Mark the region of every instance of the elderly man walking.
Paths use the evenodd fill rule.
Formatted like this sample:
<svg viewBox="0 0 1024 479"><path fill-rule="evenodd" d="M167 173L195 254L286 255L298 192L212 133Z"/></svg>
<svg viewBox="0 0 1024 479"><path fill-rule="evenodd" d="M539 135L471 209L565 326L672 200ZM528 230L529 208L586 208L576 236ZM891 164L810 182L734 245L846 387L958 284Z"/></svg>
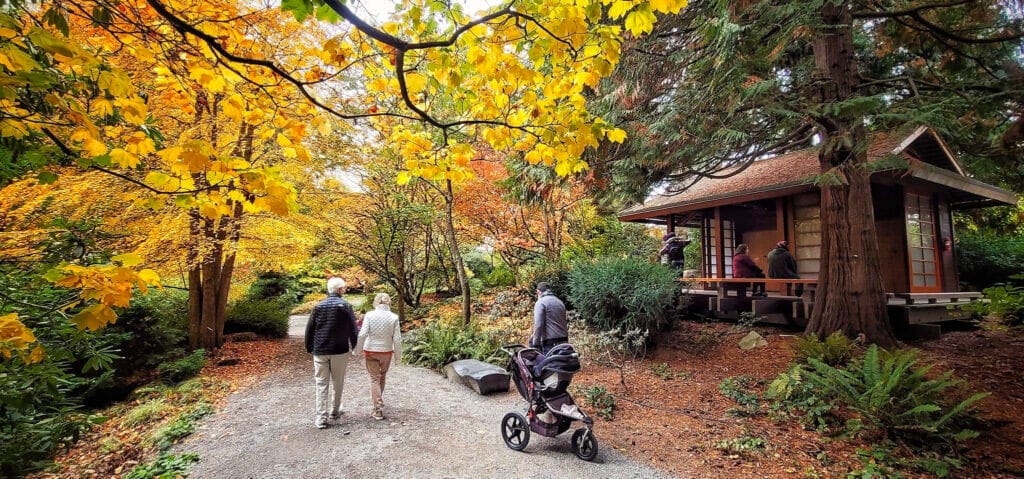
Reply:
<svg viewBox="0 0 1024 479"><path fill-rule="evenodd" d="M316 412L315 425L322 430L328 426L328 419L337 420L343 412L342 407L342 396L346 371L350 353L356 345L358 330L352 306L341 296L345 291L345 281L340 278L330 278L327 283L328 297L317 304L311 314L307 323L305 338L306 350L313 355L316 396ZM332 407L329 406L329 394L332 384L334 392Z"/></svg>
<svg viewBox="0 0 1024 479"><path fill-rule="evenodd" d="M530 341L530 346L540 349L545 355L556 345L568 342L568 330L566 318L566 308L564 304L551 290L547 283L543 282L537 284L536 290L538 297L534 310L534 318L533 331Z"/></svg>

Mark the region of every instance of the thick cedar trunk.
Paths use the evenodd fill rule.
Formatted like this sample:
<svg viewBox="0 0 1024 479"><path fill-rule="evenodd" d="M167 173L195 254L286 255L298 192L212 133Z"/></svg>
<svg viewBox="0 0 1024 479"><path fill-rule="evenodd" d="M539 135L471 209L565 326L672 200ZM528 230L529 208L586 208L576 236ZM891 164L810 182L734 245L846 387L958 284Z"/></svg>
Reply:
<svg viewBox="0 0 1024 479"><path fill-rule="evenodd" d="M816 116L823 142L819 160L824 179L821 194L822 247L820 273L816 301L806 331L822 336L841 330L850 338L863 334L868 341L890 347L896 342L887 317L886 301L882 284L879 255L871 197L870 173L866 167L866 134L860 117ZM836 103L853 98L859 77L854 52L851 9L847 2L837 3L825 2L820 9L823 28L817 33L814 48L817 83L822 104Z"/></svg>
<svg viewBox="0 0 1024 479"><path fill-rule="evenodd" d="M456 271L462 295L463 317L463 321L464 325L469 325L471 318L471 293L463 262L459 251L456 234L454 226L453 213L454 194L451 181L447 180L445 197L446 205L445 232L449 245L453 265Z"/></svg>

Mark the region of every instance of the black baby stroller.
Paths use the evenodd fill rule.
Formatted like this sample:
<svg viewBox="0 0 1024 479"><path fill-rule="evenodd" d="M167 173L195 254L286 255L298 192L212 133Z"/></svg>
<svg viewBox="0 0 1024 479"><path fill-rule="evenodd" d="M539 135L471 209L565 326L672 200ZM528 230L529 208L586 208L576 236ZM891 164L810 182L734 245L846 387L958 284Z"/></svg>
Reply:
<svg viewBox="0 0 1024 479"><path fill-rule="evenodd" d="M517 412L510 412L503 417L501 430L503 439L508 447L517 451L523 450L528 444L531 431L546 437L554 437L568 430L573 421L580 420L584 426L573 433L571 442L574 453L580 458L589 461L597 457L598 443L592 431L593 420L580 409L566 390L571 382L573 374L579 371L580 367L577 353L570 344L561 344L552 348L546 356L536 349L518 345L509 345L501 348L511 356L508 369L518 391L529 404L525 416Z"/></svg>

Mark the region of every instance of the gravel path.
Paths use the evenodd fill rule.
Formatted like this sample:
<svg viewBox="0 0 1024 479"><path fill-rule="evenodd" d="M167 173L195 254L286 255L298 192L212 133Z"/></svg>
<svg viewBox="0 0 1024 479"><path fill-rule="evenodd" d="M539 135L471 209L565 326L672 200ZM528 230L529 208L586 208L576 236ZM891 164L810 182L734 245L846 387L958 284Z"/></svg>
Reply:
<svg viewBox="0 0 1024 479"><path fill-rule="evenodd" d="M314 399L311 361L301 342L306 316L294 316L290 325L294 351L285 357L281 368L249 389L232 395L221 410L201 423L196 433L174 451L199 453L200 460L192 470L192 478L233 478L496 477L665 478L665 473L637 463L602 444L595 463L582 462L572 453L569 443L571 431L553 439L532 435L525 452L515 452L505 447L500 435L500 420L508 411L523 411L525 403L515 392L482 397L430 370L401 364L392 366L384 396L389 420L380 422L372 420L368 378L361 358L351 360L344 392L345 414L337 425L321 431L314 427Z"/></svg>

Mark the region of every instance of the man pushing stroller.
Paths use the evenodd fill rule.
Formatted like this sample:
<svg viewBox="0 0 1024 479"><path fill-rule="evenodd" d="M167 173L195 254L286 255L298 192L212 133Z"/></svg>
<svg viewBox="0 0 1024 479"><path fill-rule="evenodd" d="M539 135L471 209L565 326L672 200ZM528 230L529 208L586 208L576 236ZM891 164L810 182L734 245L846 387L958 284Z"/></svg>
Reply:
<svg viewBox="0 0 1024 479"><path fill-rule="evenodd" d="M568 330L566 318L566 308L564 304L551 290L549 285L544 281L537 284L536 291L538 298L534 308L534 318L533 331L529 342L530 346L540 350L543 354L547 354L554 346L568 342Z"/></svg>

